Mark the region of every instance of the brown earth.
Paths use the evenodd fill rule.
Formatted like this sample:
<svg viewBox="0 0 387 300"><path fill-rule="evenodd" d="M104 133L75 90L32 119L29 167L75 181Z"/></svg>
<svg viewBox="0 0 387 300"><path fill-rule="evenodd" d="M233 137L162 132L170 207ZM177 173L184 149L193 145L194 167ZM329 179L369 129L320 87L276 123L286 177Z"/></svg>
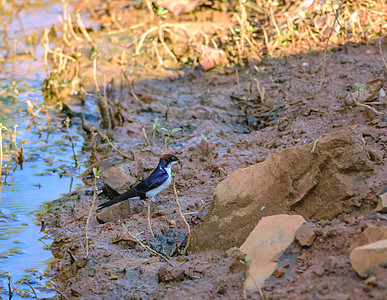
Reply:
<svg viewBox="0 0 387 300"><path fill-rule="evenodd" d="M321 135L342 130L351 130L359 134L370 156L375 173L369 181L369 189L359 200L359 205L328 220L308 220L316 235L315 242L307 248L294 244L279 261L282 271L271 277L262 291L266 299L384 299L387 292L387 269L381 267L375 271L372 281L361 279L351 267L348 251L351 242L369 226L387 225L387 215L373 212L378 200L377 195L386 190L387 166L386 162L387 120L385 111L386 99L382 98L383 104L372 104L382 115L362 106L343 107L346 92L356 83L361 83L383 77L383 66L380 60L377 39L366 43L347 43L328 52L324 85L322 92L316 93L321 74L321 53L295 55L259 62L259 66L265 67L264 72L258 72L253 68L239 69L238 73L198 72L190 76L170 76L136 81L136 91L142 99L150 99L147 110L141 110L133 98L125 96L119 100L123 111L141 111L130 115L131 121L113 129L112 136L122 152L133 151L138 162L142 162L143 170L150 171L157 163L156 155L162 154L163 140L160 134L156 137L157 148L146 144L141 128L143 124L150 138L154 116L160 117L160 127L183 128L168 145L184 163L183 168L176 171L176 185L182 209L192 228L203 221L218 183L234 170L262 162L272 154L287 148L313 143ZM88 232L89 242L89 259L86 255L85 223L92 203L93 187L87 186L75 193L76 204L64 198L51 204L50 213L44 217L44 223L54 237L53 252L55 258L50 273L53 277L58 291L56 298L103 299L244 299L243 284L247 266L235 264L233 254L219 250L170 257L171 266L158 256L152 256L148 251L126 236L122 224L127 224L130 232L143 241L150 239L145 206L142 212L133 215L124 220L99 224L95 217L96 211L92 211ZM173 190L170 188L159 197L153 207L152 228L159 240L166 239L173 246L176 239L180 242L186 232L186 228L177 211ZM113 165L112 151L106 144L98 143L93 154L97 161L110 157L104 166L105 170ZM257 77L266 89L265 106L259 99L258 92L254 89L250 92L249 74ZM249 299L259 299L259 292L245 295ZM103 193L97 200L97 204L106 200ZM208 144L202 142L201 132L209 140ZM387 47L383 43L383 51L387 54Z"/></svg>

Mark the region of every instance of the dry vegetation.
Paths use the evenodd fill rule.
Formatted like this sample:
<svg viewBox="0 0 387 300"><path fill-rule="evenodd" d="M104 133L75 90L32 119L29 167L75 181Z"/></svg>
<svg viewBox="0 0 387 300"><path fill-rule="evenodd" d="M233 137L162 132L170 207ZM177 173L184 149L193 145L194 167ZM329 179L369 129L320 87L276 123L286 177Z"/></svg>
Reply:
<svg viewBox="0 0 387 300"><path fill-rule="evenodd" d="M100 4L97 11L89 1L85 4L75 3L76 14L68 9L67 1L63 1L62 25L46 29L41 40L45 50L44 58L47 66L48 77L45 87L48 97L64 98L78 90L80 85L88 86L98 81L103 85L105 73L110 81L113 68L115 76L122 79L122 72L127 71L130 75L138 77L140 73L150 72L161 67L177 69L184 67L192 70L201 63L206 69L214 66L220 69L228 70L236 65L257 65L259 60L293 54L325 50L348 41L359 42L385 34L387 27L386 19L387 4L383 1L316 1L308 7L302 7L307 1L257 1L256 3L248 1L210 1L190 14L176 17L169 12L162 15L150 14L145 3L134 5L124 3L107 1ZM94 30L84 25L82 19L88 16L100 25L100 29ZM58 46L50 48L50 43ZM90 67L99 69L92 71Z"/></svg>

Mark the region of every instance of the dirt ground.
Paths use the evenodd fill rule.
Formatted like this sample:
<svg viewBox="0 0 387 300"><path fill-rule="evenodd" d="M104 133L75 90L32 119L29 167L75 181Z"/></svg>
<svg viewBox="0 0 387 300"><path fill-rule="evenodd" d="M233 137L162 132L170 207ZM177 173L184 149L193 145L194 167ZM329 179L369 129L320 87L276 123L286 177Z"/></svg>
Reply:
<svg viewBox="0 0 387 300"><path fill-rule="evenodd" d="M112 93L125 120L112 130L110 137L123 153L134 152L135 162L123 158L106 143L96 137L94 141L88 137L84 146L92 167L97 165L103 170L123 162L141 178L157 164L157 155L163 154L165 135L159 128L155 135L155 145L151 145L154 120L159 117L159 127L183 129L174 134L167 145L183 162L183 166L175 170L176 187L183 212L192 228L204 220L216 185L235 169L257 164L279 150L313 142L322 135L344 129L349 129L362 135L375 166L376 174L370 179L371 187L360 207L349 213L342 213L332 220L308 220L317 235L315 242L308 248L302 249L294 243L279 262L290 261L283 277L271 277L261 293L244 294L243 284L247 268L235 265L232 251L217 250L170 257L168 262L152 254L124 234L123 223L143 242L151 240L145 205L139 204L139 212L123 220L99 224L96 218L95 205L91 214L88 231L88 247L86 243L85 229L89 211L93 201L93 185L87 186L50 204L49 213L42 216L44 227L54 238L52 249L55 259L49 272L53 277L58 299L260 299L263 295L265 299L384 299L387 292L387 268L378 269L371 280L361 279L351 267L348 252L349 245L369 225L387 225L387 215L374 212L378 194L386 190L387 167L386 160L387 129L386 98L382 98L380 104L372 104L377 112L363 106L344 106L345 97L355 84L385 77L380 57L378 38L364 43L348 42L335 48L327 54L325 80L321 91L317 92L321 76L322 52L314 52L254 62L249 66L225 71L214 70L205 72L197 68L193 70L162 71L135 81L135 91L141 102L134 99L126 89ZM152 205L152 228L158 239L169 238L172 243L186 234L187 229L178 212L171 186ZM251 76L258 79L266 91L263 102L255 85L251 86ZM108 194L104 191L96 198L96 204L106 201ZM80 119L73 114L72 125L81 125ZM387 43L382 39L382 50L387 54ZM97 187L103 190L103 184L98 182ZM144 138L143 127L148 136Z"/></svg>
<svg viewBox="0 0 387 300"><path fill-rule="evenodd" d="M320 76L321 56L307 54L262 62L266 72L258 75L267 89L267 100L272 106L260 111L254 101L247 108L230 94L242 98L248 95L249 83L246 69L240 70L240 90L236 84L236 74L200 73L192 78L172 78L168 80L150 80L137 83L137 90L158 91L158 102L150 107L164 115L164 109L168 109L168 121L175 127L183 127L184 138L180 139L174 151L184 163L182 169L176 171L176 183L183 212L208 210L214 188L229 173L238 168L261 162L271 154L285 148L312 142L321 135L341 129L351 129L361 133L368 148L380 156L375 159L376 175L371 189L361 208L348 214L342 214L333 220L311 221L318 236L311 248L292 251L300 254L294 265L284 278L272 278L269 285L262 290L267 300L291 297L295 299L382 299L387 290L387 269L380 269L375 275L375 280L370 284L359 278L351 267L347 250L352 240L369 225L387 225L387 217L373 212L379 193L383 190L387 174L385 150L387 139L386 114L371 116L364 107L342 107L345 93L352 84L384 77L380 65L377 40L366 44L347 43L328 54L325 89L320 93L316 93L316 84ZM50 272L57 283L58 297L89 299L148 299L211 299L242 299L245 269L229 272L233 259L220 250L170 258L171 266L157 256L153 256L139 245L132 247L128 241L111 242L123 233L122 222L127 223L143 240L150 237L145 210L121 222L98 224L93 210L88 232L89 240L89 260L85 259L85 225L92 200L92 187L86 187L75 193L80 195L77 203L53 207L51 216L44 221L55 239L53 252L56 259ZM172 189L159 196L155 205L152 220L153 231L157 234L173 231L187 231L177 212ZM136 160L142 160L150 168L157 163L157 158L146 148L135 151ZM203 132L213 145L212 154L205 155L198 144L201 140L194 137ZM132 136L120 127L115 131L115 140ZM202 213L189 218L192 227L201 221ZM97 151L98 161L106 157L106 147ZM259 298L259 293L246 296L252 299ZM104 201L100 195L97 204ZM376 106L382 111L385 106ZM125 143L121 148L125 153ZM284 119L287 125L282 126Z"/></svg>

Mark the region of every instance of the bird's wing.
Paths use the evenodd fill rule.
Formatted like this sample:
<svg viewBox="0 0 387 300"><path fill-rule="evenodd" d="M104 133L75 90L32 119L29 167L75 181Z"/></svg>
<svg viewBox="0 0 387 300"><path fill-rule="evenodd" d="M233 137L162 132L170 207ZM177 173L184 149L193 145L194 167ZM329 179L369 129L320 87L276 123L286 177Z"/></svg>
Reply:
<svg viewBox="0 0 387 300"><path fill-rule="evenodd" d="M151 173L151 175L145 179L135 187L135 188L139 194L144 194L148 191L156 188L163 184L168 178L168 174L167 173L164 169L159 166Z"/></svg>
<svg viewBox="0 0 387 300"><path fill-rule="evenodd" d="M98 209L102 209L134 197L139 197L144 200L146 192L153 189L158 187L164 183L168 179L168 175L165 170L158 166L151 174L151 175L144 180L136 186L127 191L113 199L103 203L99 205Z"/></svg>

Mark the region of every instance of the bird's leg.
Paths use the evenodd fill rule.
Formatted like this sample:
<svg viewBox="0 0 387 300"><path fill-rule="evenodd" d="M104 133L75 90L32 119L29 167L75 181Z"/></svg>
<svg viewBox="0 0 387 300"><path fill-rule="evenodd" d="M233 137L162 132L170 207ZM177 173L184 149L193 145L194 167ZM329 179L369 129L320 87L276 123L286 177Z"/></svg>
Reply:
<svg viewBox="0 0 387 300"><path fill-rule="evenodd" d="M149 197L147 205L148 211L147 217L148 219L148 224L152 237L155 238L151 225L151 217L150 215L151 211L150 207L151 209L151 203L153 198L154 197L150 198Z"/></svg>

